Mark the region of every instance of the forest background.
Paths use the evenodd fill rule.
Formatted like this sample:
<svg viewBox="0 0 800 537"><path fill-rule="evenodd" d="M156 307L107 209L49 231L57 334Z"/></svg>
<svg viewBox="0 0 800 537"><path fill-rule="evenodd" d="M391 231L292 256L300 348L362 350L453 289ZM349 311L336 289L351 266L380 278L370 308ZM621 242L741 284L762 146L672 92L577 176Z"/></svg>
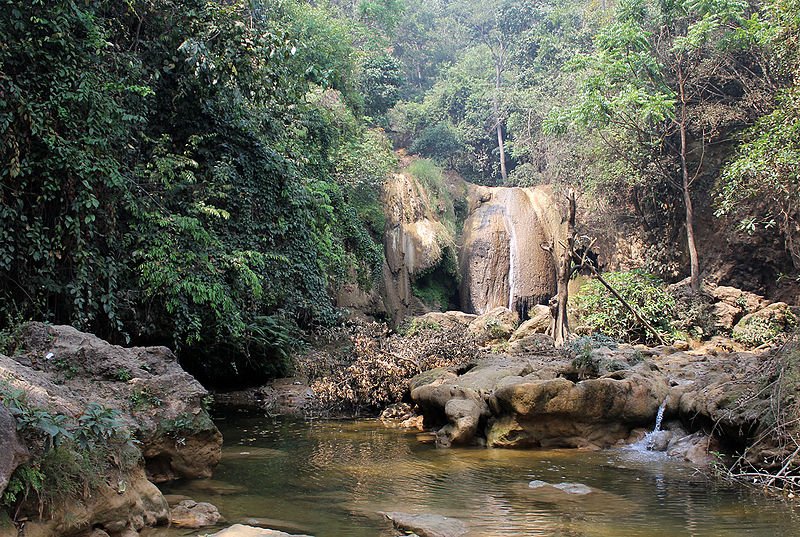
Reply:
<svg viewBox="0 0 800 537"><path fill-rule="evenodd" d="M688 275L697 287L716 249L745 244L732 253L746 286L775 290L798 280L800 256L800 4L797 0L608 0L477 1L451 0L229 0L33 0L0 2L0 330L30 319L70 324L118 343L167 344L176 349L183 364L201 378L247 379L248 383L284 373L301 331L333 325L341 319L332 297L343 283L355 281L365 289L377 283L383 266L381 185L398 164L395 149L402 148L484 185L577 187L593 228L635 230L646 242L645 269L673 282Z"/></svg>

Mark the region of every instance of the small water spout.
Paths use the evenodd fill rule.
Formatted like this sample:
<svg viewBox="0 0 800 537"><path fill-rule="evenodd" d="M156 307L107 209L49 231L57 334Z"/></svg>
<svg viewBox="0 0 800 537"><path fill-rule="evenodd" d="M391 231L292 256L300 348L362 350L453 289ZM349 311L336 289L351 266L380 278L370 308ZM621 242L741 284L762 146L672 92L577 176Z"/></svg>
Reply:
<svg viewBox="0 0 800 537"><path fill-rule="evenodd" d="M659 407L656 418L655 426L652 431L648 433L639 441L631 445L631 448L639 452L656 451L664 451L666 448L666 441L668 439L663 438L665 432L661 430L663 419L667 404L666 397Z"/></svg>
<svg viewBox="0 0 800 537"><path fill-rule="evenodd" d="M661 403L661 404L658 410L656 420L655 426L652 433L656 433L660 431L664 413L666 408L667 402L667 398Z"/></svg>

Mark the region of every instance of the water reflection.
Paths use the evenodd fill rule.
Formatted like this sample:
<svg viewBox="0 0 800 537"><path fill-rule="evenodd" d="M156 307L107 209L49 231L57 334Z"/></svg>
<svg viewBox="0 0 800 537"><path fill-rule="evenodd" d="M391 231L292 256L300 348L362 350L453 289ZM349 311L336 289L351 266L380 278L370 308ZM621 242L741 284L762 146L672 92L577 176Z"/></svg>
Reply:
<svg viewBox="0 0 800 537"><path fill-rule="evenodd" d="M276 529L307 532L320 537L393 535L378 511L398 511L439 514L458 518L468 523L473 537L532 535L574 537L759 536L792 535L799 517L785 505L714 483L688 467L667 459L623 451L585 452L572 450L518 451L483 449L442 450L417 442L414 434L386 428L374 421L300 423L236 417L220 423L226 438L223 461L211 481L173 485L168 491L215 503L230 523L268 518ZM582 483L594 489L590 495L575 495L550 487L531 489L527 484L533 480Z"/></svg>

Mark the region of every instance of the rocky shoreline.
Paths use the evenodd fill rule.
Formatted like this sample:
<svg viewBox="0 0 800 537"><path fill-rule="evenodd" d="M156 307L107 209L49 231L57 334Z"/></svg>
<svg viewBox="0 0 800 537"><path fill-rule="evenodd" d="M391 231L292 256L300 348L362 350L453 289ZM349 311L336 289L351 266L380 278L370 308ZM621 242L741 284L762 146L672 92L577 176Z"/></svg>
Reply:
<svg viewBox="0 0 800 537"><path fill-rule="evenodd" d="M776 345L747 350L723 335L693 346L683 340L656 347L623 344L587 336L575 339L567 350L555 348L547 330L546 311L534 307L531 318L520 325L511 311L500 307L480 317L456 312L427 314L414 320L414 329L401 336L372 327L368 337L351 328L351 335L375 363L395 367L382 359L390 355L406 364L396 377L379 378L380 383L397 383L385 391L407 401L390 406L381 416L389 425L422 429L438 447L481 446L492 448L573 448L594 450L646 441L648 448L704 466L739 454L752 468L771 469L785 461L785 447L766 433L772 401L763 386L775 373ZM0 356L0 492L5 491L0 537L25 536L135 537L145 527L163 525L190 528L218 525L223 521L215 507L186 497L170 503L154 484L173 480L208 478L221 457L222 436L208 415L209 392L180 367L171 351L163 347L121 348L70 327L27 323L15 337L12 356ZM218 397L222 404L296 416L308 415L319 400L318 385L304 379L282 379L270 385ZM66 453L85 465L71 474L48 476L47 461L54 453ZM745 301L738 299L739 316L729 316L732 329L759 312L792 312L787 306L760 303L754 312L745 312ZM263 535L266 530L235 525L220 535ZM47 496L44 484L64 479L63 497ZM656 417L663 414L663 427L653 435ZM342 371L357 372L357 361Z"/></svg>

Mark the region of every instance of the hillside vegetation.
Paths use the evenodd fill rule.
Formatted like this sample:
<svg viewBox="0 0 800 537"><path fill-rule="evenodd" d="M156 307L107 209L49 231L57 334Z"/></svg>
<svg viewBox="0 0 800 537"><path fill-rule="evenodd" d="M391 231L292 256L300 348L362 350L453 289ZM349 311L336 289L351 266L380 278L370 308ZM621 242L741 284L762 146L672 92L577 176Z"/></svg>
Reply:
<svg viewBox="0 0 800 537"><path fill-rule="evenodd" d="M636 264L670 282L689 276L695 288L704 273L737 279L736 284L768 293L796 280L800 266L800 116L797 99L800 70L800 5L797 0L586 1L350 0L143 0L0 1L0 330L31 319L70 324L114 342L170 344L191 372L218 383L253 382L284 373L302 330L336 324L340 318L331 296L346 282L370 289L382 274L384 220L380 186L397 165L393 149L403 148L480 184L528 186L547 183L580 189L585 226L599 236L620 233L643 243Z"/></svg>

